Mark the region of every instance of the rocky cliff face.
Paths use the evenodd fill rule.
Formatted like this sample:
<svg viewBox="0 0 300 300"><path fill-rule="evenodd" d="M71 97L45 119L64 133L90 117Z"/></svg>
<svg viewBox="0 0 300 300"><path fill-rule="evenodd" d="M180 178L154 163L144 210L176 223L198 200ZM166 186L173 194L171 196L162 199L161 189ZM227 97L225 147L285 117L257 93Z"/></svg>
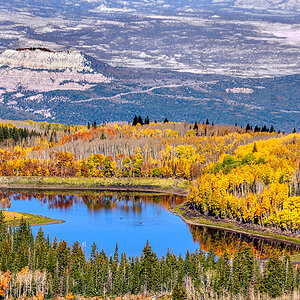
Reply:
<svg viewBox="0 0 300 300"><path fill-rule="evenodd" d="M55 90L86 90L99 83L109 83L111 79L98 72L91 67L91 63L80 51L69 51L53 52L47 49L36 48L7 50L0 55L0 76L2 80L0 82L0 94L17 92L14 96L18 98L21 94L16 91L30 91L45 92Z"/></svg>
<svg viewBox="0 0 300 300"><path fill-rule="evenodd" d="M92 72L93 70L90 66L90 62L86 59L82 53L78 51L64 51L54 52L50 50L42 48L26 48L28 49L5 50L0 56L0 66L7 66L11 68L26 68L38 70L44 69L51 70L64 70L69 69L73 71L80 72Z"/></svg>

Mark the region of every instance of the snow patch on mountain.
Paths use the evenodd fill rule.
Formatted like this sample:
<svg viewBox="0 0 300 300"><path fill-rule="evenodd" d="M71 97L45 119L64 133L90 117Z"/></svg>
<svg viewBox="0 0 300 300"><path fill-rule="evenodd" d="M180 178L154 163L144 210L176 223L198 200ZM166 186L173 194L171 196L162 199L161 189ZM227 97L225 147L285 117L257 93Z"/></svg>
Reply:
<svg viewBox="0 0 300 300"><path fill-rule="evenodd" d="M98 7L92 10L93 12L108 13L128 13L136 11L134 9L130 9L125 7L123 8L111 7L107 7L107 6L103 4Z"/></svg>
<svg viewBox="0 0 300 300"><path fill-rule="evenodd" d="M253 89L249 88L237 87L233 87L235 88L227 88L226 91L227 93L242 94L249 94L253 93Z"/></svg>
<svg viewBox="0 0 300 300"><path fill-rule="evenodd" d="M284 0L286 1L278 0L263 0L265 1L257 0L236 0L234 6L237 7L246 9L267 10L281 10L283 14L286 11L293 11L295 12L300 10L300 1L298 0Z"/></svg>

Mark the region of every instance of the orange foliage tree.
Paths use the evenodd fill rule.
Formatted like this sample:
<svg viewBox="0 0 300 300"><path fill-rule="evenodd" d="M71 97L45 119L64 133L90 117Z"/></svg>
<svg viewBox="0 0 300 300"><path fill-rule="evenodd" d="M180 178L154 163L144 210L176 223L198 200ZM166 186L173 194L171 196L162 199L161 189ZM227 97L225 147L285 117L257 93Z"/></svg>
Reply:
<svg viewBox="0 0 300 300"><path fill-rule="evenodd" d="M0 270L0 296L5 296L6 290L8 289L10 281L11 275L10 271L8 271L4 273L3 274Z"/></svg>

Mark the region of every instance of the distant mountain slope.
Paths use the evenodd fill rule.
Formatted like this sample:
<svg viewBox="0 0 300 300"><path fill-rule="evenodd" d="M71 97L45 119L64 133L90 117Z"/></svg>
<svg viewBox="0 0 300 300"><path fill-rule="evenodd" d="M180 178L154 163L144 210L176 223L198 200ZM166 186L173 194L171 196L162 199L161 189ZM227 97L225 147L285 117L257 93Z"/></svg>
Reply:
<svg viewBox="0 0 300 300"><path fill-rule="evenodd" d="M23 7L29 5L37 7L43 7L49 10L54 9L62 9L66 7L72 8L69 13L80 13L84 13L84 10L91 10L102 13L133 13L151 11L155 11L182 10L180 11L204 8L215 8L220 7L230 9L248 9L266 11L275 11L281 10L281 13L296 13L300 8L299 0L266 0L262 1L258 0L180 0L137 0L133 1L113 0L74 0L76 1L58 0L47 1L39 0L26 0L22 1L16 0L7 0L12 5L18 7Z"/></svg>
<svg viewBox="0 0 300 300"><path fill-rule="evenodd" d="M262 125L274 125L275 129L279 129L291 131L294 127L299 128L300 112L299 89L300 75L296 75L271 78L241 78L225 76L207 75L175 72L157 69L151 70L128 68L117 68L77 51L56 52L45 49L24 49L20 50L6 50L0 56L0 117L5 118L46 120L70 123L85 123L89 121L130 121L135 114L149 115L152 120L156 119L161 120L166 117L171 120L178 121L203 121L207 118L216 123L227 123L244 125L248 123Z"/></svg>
<svg viewBox="0 0 300 300"><path fill-rule="evenodd" d="M114 0L78 0L74 1L60 0L49 1L39 0L8 0L0 2L0 52L10 49L39 47L54 50L77 50L114 66L161 69L202 74L211 74L242 77L266 77L291 75L299 73L300 21L300 0L268 0L264 1L246 0L139 0L132 1Z"/></svg>

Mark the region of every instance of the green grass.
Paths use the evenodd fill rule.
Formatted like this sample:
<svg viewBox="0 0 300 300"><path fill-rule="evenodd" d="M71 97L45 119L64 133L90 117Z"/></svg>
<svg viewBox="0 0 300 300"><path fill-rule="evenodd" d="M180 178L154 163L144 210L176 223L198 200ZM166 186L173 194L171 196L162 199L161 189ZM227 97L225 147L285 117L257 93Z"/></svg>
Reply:
<svg viewBox="0 0 300 300"><path fill-rule="evenodd" d="M60 223L63 221L53 219L38 215L32 214L15 212L7 211L3 211L4 216L4 220L8 226L18 226L22 218L26 220L30 225L40 225L51 224Z"/></svg>
<svg viewBox="0 0 300 300"><path fill-rule="evenodd" d="M56 188L77 188L75 189L97 188L101 189L110 188L127 188L144 190L165 191L170 191L170 193L186 193L188 187L190 182L186 180L179 179L143 178L89 178L67 177L0 177L0 186L3 188L25 187L23 188L34 187L39 188L43 187Z"/></svg>
<svg viewBox="0 0 300 300"><path fill-rule="evenodd" d="M247 234L256 235L270 239L275 239L288 242L295 244L300 245L300 240L299 238L291 237L285 235L281 235L275 232L265 232L257 230L258 231L246 229L242 226L238 226L236 223L225 220L224 221L220 220L216 221L215 223L213 219L211 220L205 218L199 217L188 218L185 214L187 208L185 207L185 203L182 203L173 208L173 211L177 213L180 216L186 221L190 221L197 225L202 226L200 225L207 226L218 227L226 229L229 229L233 231L240 232Z"/></svg>

